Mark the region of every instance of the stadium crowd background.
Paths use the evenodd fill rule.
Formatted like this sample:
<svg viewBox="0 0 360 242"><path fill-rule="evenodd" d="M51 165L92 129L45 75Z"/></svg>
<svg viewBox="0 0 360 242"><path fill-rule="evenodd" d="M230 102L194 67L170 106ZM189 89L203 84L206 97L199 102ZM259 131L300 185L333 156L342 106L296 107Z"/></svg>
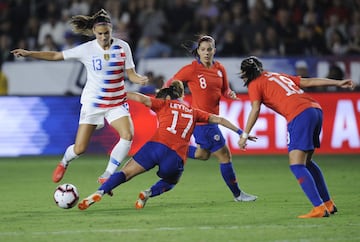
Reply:
<svg viewBox="0 0 360 242"><path fill-rule="evenodd" d="M217 50L216 57L235 57L251 55L262 57L287 57L296 56L307 57L316 56L349 57L359 55L360 51L360 0L106 0L102 1L96 0L0 0L0 63L16 61L25 61L25 58L14 58L10 51L15 48L21 48L35 50L61 50L70 48L89 40L89 37L75 35L71 30L67 22L72 15L92 15L103 7L111 15L113 23L113 36L126 40L132 48L135 63L142 59L168 57L186 57L190 54L184 49L184 45L188 46L200 35L205 34L213 36L216 40ZM345 73L337 66L333 67L338 70L336 76L328 76L335 79L342 79ZM155 73L146 73L161 87L161 76L151 76ZM303 66L299 63L299 72Z"/></svg>
<svg viewBox="0 0 360 242"><path fill-rule="evenodd" d="M0 5L0 44L2 61L11 61L15 59L8 51L16 47L41 50L59 50L71 47L88 40L84 37L74 35L67 24L69 17L80 14L87 15L92 15L101 8L106 9L112 17L114 28L114 36L128 41L134 51L135 62L141 58L183 56L187 54L181 46L187 41L193 40L197 34L210 34L217 40L217 55L222 57L247 55L268 56L351 55L360 53L360 0L222 0L104 0L1 0Z"/></svg>
<svg viewBox="0 0 360 242"><path fill-rule="evenodd" d="M313 64L320 60L324 66L321 78L327 74L329 63L329 76L342 78L345 70L330 64L338 61L346 64L346 78L349 77L351 63L358 74L360 43L360 0L161 0L0 0L0 63L5 61L3 70L9 75L9 97L0 97L2 113L14 118L9 126L8 119L0 119L0 156L39 155L62 155L64 148L72 141L78 125L79 95L87 78L80 78L77 67L83 65L78 62L45 63L37 62L30 59L18 58L14 59L9 50L16 48L24 48L34 50L58 50L70 48L88 40L83 36L73 35L67 23L69 17L79 14L92 15L102 8L106 9L111 15L114 26L114 36L127 40L133 51L138 69L146 60L138 61L142 58L155 57L186 57L190 56L181 45L196 40L196 35L207 34L213 35L217 42L217 57L236 57L222 59L239 61L242 57L253 54L276 63L278 68L295 71L302 76L315 73ZM322 146L322 152L355 153L359 150L357 132L359 126L357 105L360 88L355 94L342 93L338 90L315 90L321 92L315 97L323 100L327 120L324 124L324 134L331 135ZM91 152L102 154L106 153L113 147L116 137L111 129L107 128L98 133L94 139L90 148ZM149 136L143 135L152 130L142 124L148 117L146 112L138 112L134 117L135 125L138 129L137 145L133 144L134 150ZM153 93L165 80L156 68L142 70L155 72L146 73L154 86L149 85L138 90L145 93ZM284 125L280 120L267 113L263 123L267 128L261 132L272 135L283 129ZM278 146L276 137L271 136L270 143L253 152L282 152L286 147L286 138ZM230 113L233 105L244 105L247 100L245 94L242 103L229 103L225 105L224 114ZM239 122L242 122L242 112L232 111L231 116L235 115ZM169 69L168 60L164 58L157 61L166 63L165 69ZM0 72L0 95L6 95L1 93L1 83L4 79ZM67 65L71 66L66 73L61 71ZM335 120L346 124L335 126ZM354 79L359 82L359 77L354 74ZM240 79L236 76L233 83ZM322 93L332 91L338 93ZM236 70L230 71L237 75ZM309 69L304 68L308 64Z"/></svg>

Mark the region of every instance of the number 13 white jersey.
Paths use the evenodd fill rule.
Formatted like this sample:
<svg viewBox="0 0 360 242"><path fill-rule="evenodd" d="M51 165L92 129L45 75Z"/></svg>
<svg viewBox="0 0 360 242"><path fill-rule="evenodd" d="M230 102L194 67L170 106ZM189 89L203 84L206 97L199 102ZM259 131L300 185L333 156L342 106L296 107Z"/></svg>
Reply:
<svg viewBox="0 0 360 242"><path fill-rule="evenodd" d="M71 49L65 50L63 52L64 59L67 60L73 59L78 60L84 64L87 71L87 79L81 98L81 103L84 105L91 105L96 107L107 108L118 106L126 102L126 94L124 82L125 74L125 70L128 69L135 68L130 47L125 41L119 39L113 38L111 46L108 50L104 50L98 43L96 39L85 43Z"/></svg>

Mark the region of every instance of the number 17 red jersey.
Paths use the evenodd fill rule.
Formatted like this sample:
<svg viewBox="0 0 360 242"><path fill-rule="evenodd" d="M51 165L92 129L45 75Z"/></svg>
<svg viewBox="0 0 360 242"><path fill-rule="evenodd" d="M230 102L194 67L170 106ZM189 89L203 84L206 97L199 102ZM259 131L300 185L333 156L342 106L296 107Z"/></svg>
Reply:
<svg viewBox="0 0 360 242"><path fill-rule="evenodd" d="M210 113L191 107L177 100L165 100L161 99L151 98L152 103L151 108L157 115L158 123L158 128L153 136L150 141L158 142L163 144L167 146L176 152L183 160L185 162L187 155L187 151L191 135L192 135L196 122L208 122Z"/></svg>

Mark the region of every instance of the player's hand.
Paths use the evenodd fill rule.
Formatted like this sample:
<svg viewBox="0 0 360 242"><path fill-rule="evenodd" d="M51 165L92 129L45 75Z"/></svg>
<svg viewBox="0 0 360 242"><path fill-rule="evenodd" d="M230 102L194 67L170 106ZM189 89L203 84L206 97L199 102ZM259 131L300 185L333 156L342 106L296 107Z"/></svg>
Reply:
<svg viewBox="0 0 360 242"><path fill-rule="evenodd" d="M145 85L147 85L149 80L147 76L143 76L137 80L137 83L144 86Z"/></svg>
<svg viewBox="0 0 360 242"><path fill-rule="evenodd" d="M226 97L234 100L240 100L240 98L238 98L235 92L229 89L226 95L228 96Z"/></svg>
<svg viewBox="0 0 360 242"><path fill-rule="evenodd" d="M355 84L352 80L348 79L344 80L339 81L338 86L342 88L348 88L352 90L354 89L356 85Z"/></svg>
<svg viewBox="0 0 360 242"><path fill-rule="evenodd" d="M259 139L255 136L249 135L249 137L247 139L242 137L240 137L240 141L239 139L238 144L241 150L245 151L246 149L247 144L246 141L249 140L255 142L257 141L255 140Z"/></svg>
<svg viewBox="0 0 360 242"><path fill-rule="evenodd" d="M22 49L15 49L10 52L16 57L25 57L29 55L30 55L30 51Z"/></svg>
<svg viewBox="0 0 360 242"><path fill-rule="evenodd" d="M258 138L255 136L249 135L248 140L255 142L256 142Z"/></svg>
<svg viewBox="0 0 360 242"><path fill-rule="evenodd" d="M241 137L239 141L238 140L238 144L241 150L245 151L246 149L247 144L246 143L247 139Z"/></svg>

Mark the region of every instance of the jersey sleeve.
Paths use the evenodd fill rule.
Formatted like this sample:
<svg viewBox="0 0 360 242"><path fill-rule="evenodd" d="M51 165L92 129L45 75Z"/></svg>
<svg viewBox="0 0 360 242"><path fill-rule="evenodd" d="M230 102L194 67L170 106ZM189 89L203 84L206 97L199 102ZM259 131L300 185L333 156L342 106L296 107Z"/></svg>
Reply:
<svg viewBox="0 0 360 242"><path fill-rule="evenodd" d="M260 82L251 82L248 87L248 92L249 98L251 102L258 101L262 102L262 98L261 89L258 84Z"/></svg>
<svg viewBox="0 0 360 242"><path fill-rule="evenodd" d="M190 64L183 67L174 75L172 79L175 80L179 80L183 82L191 81L189 79L190 76L191 78L194 74L194 68L192 64Z"/></svg>
<svg viewBox="0 0 360 242"><path fill-rule="evenodd" d="M128 43L124 41L122 41L122 47L124 48L125 56L126 54L125 65L125 69L130 69L135 68L135 64L134 63L131 49Z"/></svg>
<svg viewBox="0 0 360 242"><path fill-rule="evenodd" d="M228 97L228 93L232 90L230 90L230 86L228 78L227 73L223 65L219 63L219 69L222 73L223 83L222 89L221 91L223 96Z"/></svg>
<svg viewBox="0 0 360 242"><path fill-rule="evenodd" d="M301 76L297 76L285 75L287 76L292 80L293 80L294 83L299 87L300 87Z"/></svg>
<svg viewBox="0 0 360 242"><path fill-rule="evenodd" d="M212 114L196 108L193 108L195 120L197 122L203 123L207 123L209 122L209 118Z"/></svg>
<svg viewBox="0 0 360 242"><path fill-rule="evenodd" d="M165 100L152 97L150 97L151 101L151 108L150 106L151 110L154 110L152 111L156 112L164 105L165 101Z"/></svg>
<svg viewBox="0 0 360 242"><path fill-rule="evenodd" d="M172 77L164 83L163 87L169 87L174 80L178 80L183 82L187 82L190 81L188 77L194 75L193 68L191 64L184 66Z"/></svg>
<svg viewBox="0 0 360 242"><path fill-rule="evenodd" d="M80 45L79 45L73 48L67 49L62 51L62 52L64 59L64 60L77 59L81 59L81 58L83 55L84 51L89 44L90 43L85 43Z"/></svg>

